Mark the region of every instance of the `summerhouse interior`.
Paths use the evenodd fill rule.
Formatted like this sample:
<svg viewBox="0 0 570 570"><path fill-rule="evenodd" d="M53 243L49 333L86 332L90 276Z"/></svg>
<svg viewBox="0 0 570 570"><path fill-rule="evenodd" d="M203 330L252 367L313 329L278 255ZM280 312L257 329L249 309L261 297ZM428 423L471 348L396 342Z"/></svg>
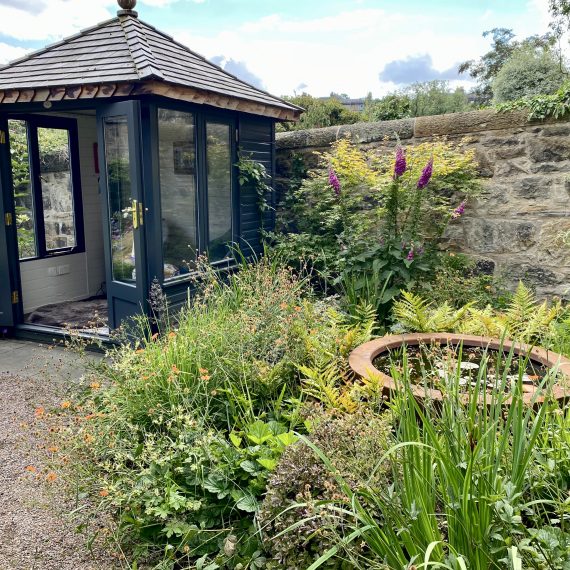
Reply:
<svg viewBox="0 0 570 570"><path fill-rule="evenodd" d="M24 323L94 332L100 335L108 334L108 322L103 236L102 212L100 200L96 118L94 110L83 110L79 112L54 114L31 114L21 118L9 119L8 125L12 151L12 176L14 181L16 215L25 221L18 224L18 242Z"/></svg>

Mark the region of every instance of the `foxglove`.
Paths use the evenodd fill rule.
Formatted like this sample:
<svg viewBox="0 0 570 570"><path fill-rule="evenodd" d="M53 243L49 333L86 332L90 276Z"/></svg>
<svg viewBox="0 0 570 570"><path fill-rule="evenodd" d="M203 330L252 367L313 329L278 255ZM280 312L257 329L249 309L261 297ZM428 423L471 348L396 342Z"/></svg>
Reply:
<svg viewBox="0 0 570 570"><path fill-rule="evenodd" d="M424 168L420 177L417 184L418 189L422 189L427 186L432 176L433 170L433 158L430 159Z"/></svg>

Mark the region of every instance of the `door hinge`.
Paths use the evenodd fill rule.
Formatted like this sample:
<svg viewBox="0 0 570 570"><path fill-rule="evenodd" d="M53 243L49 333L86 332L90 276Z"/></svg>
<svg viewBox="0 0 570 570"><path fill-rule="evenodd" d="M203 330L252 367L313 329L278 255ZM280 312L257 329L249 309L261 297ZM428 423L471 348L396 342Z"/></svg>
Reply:
<svg viewBox="0 0 570 570"><path fill-rule="evenodd" d="M5 131L1 130L0 131L0 144L6 144L6 135Z"/></svg>
<svg viewBox="0 0 570 570"><path fill-rule="evenodd" d="M13 218L12 213L8 212L9 213L5 213L5 225L7 226L11 226L13 222Z"/></svg>
<svg viewBox="0 0 570 570"><path fill-rule="evenodd" d="M239 129L236 129L235 132L235 139L236 143L239 143Z"/></svg>
<svg viewBox="0 0 570 570"><path fill-rule="evenodd" d="M12 302L12 304L18 304L19 302L19 291L15 290L17 291L13 291L11 296Z"/></svg>

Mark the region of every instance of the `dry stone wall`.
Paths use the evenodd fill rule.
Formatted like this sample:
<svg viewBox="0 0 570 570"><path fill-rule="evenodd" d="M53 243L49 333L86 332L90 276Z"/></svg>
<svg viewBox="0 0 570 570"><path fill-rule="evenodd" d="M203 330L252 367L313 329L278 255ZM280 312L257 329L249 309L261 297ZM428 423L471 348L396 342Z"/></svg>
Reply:
<svg viewBox="0 0 570 570"><path fill-rule="evenodd" d="M570 237L570 122L528 122L526 112L499 113L487 110L375 123L363 123L278 134L277 140L277 187L279 192L286 192L288 179L300 160L307 169L317 165L317 157L313 152L326 150L333 141L346 136L364 149L393 150L397 137L406 146L426 141L435 136L443 136L452 141L465 140L467 146L475 149L481 176L484 180L484 195L469 203L464 217L450 225L444 245L450 250L466 253L477 261L481 269L501 276L510 287L515 287L520 279L535 287L540 296L570 296L570 244L564 242L565 233Z"/></svg>

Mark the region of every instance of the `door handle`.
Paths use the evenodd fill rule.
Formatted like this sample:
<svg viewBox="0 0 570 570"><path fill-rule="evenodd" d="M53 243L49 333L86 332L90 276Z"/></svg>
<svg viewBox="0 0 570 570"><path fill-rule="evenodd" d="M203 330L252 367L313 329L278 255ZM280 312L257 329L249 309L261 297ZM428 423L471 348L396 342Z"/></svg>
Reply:
<svg viewBox="0 0 570 570"><path fill-rule="evenodd" d="M143 226L144 224L144 210L145 210L142 202L139 202L138 205L138 212L139 222L139 226Z"/></svg>
<svg viewBox="0 0 570 570"><path fill-rule="evenodd" d="M139 220L138 211L137 200L132 199L132 215L133 229L137 229L139 225Z"/></svg>

